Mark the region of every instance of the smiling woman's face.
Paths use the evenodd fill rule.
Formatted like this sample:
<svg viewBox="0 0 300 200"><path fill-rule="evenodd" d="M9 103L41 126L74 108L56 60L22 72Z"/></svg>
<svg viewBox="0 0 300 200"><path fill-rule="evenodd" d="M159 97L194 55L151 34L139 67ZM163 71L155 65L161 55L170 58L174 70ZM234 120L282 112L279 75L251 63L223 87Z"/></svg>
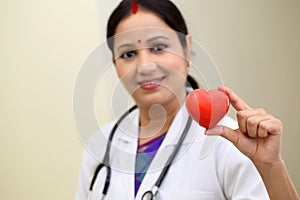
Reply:
<svg viewBox="0 0 300 200"><path fill-rule="evenodd" d="M162 20L158 16L151 12L140 8L137 13L129 16L121 21L117 27L114 38L114 47L115 63L118 75L125 87L132 96L138 106L144 106L148 107L155 104L168 105L176 100L182 103L185 97L185 85L187 74L188 62L186 58L189 51L183 48L179 40L178 34L172 29Z"/></svg>

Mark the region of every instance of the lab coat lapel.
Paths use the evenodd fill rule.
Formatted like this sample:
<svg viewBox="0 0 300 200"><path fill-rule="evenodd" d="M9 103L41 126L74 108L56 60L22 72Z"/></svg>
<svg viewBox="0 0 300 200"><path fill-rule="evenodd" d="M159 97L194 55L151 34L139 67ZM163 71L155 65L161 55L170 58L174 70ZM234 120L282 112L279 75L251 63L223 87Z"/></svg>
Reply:
<svg viewBox="0 0 300 200"><path fill-rule="evenodd" d="M156 154L147 172L137 194L136 198L137 200L141 199L143 194L147 191L151 190L155 183L159 177L162 171L162 170L171 154L174 149L176 144L186 125L189 116L186 110L185 106L183 106L179 111L176 116L164 140ZM189 144L194 140L188 135L183 145Z"/></svg>

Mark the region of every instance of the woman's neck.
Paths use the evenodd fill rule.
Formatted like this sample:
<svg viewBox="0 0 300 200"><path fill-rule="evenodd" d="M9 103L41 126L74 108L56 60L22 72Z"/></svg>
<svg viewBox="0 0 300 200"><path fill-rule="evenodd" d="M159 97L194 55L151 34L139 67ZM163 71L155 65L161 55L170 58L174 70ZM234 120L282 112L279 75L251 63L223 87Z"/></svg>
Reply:
<svg viewBox="0 0 300 200"><path fill-rule="evenodd" d="M149 107L139 107L140 113L140 121L139 140L139 144L142 144L152 139L160 136L166 133L169 129L177 113L181 107L181 106L184 102L185 97L185 93L181 100L176 99L172 102L167 103L169 104L163 105L155 104Z"/></svg>

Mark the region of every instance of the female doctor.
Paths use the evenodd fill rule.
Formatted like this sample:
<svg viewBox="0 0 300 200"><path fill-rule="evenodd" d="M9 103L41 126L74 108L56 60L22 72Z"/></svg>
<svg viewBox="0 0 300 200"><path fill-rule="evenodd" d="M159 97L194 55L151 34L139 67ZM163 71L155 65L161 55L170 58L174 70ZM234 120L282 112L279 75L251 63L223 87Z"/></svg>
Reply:
<svg viewBox="0 0 300 200"><path fill-rule="evenodd" d="M261 109L252 109L232 91L223 85L218 88L228 94L231 104L237 111L237 123L226 116L223 120L223 126L219 126L207 131L189 117L184 104L186 95L189 90L186 83L191 83L190 78L187 73L191 41L191 37L188 33L186 25L180 12L170 0L123 0L110 16L107 27L107 33L108 45L112 52L117 73L121 81L136 103L137 109L132 109L118 121L104 126L88 140L81 165L79 186L76 196L77 200L94 199L166 199L175 200L192 199L255 199L259 200L268 199L297 199L297 195L289 178L280 155L280 147L282 127L281 122ZM222 137L205 136L210 135L221 135Z"/></svg>

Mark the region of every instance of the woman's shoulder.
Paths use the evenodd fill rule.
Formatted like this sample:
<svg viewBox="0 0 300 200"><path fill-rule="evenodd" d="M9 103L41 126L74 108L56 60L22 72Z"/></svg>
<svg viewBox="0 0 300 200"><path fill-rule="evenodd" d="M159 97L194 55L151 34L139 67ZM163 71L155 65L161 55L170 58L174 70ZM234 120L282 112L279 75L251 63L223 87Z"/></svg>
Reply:
<svg viewBox="0 0 300 200"><path fill-rule="evenodd" d="M99 127L99 129L94 132L89 136L87 137L86 141L83 141L83 144L85 151L93 157L97 159L101 158L103 153L105 150L111 130L115 123L116 122L112 121Z"/></svg>
<svg viewBox="0 0 300 200"><path fill-rule="evenodd" d="M86 145L89 146L95 143L99 144L99 142L102 142L108 139L110 133L115 123L115 121L111 121L111 122L105 124L99 127L99 129L97 130L89 136L86 142Z"/></svg>

